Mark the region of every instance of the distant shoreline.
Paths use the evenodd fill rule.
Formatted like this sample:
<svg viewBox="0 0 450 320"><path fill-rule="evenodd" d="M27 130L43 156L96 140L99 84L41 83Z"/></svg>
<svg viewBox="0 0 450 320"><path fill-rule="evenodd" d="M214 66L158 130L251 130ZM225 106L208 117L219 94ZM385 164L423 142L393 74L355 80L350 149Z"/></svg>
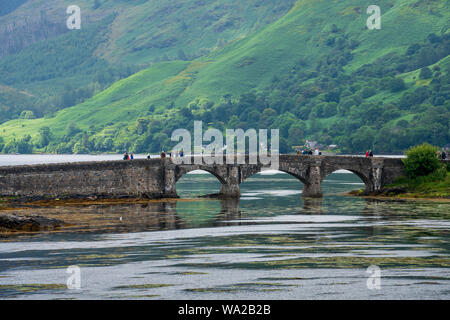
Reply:
<svg viewBox="0 0 450 320"><path fill-rule="evenodd" d="M78 162L91 161L107 161L122 160L123 156L122 154L116 154L106 153L104 154L0 154L0 167L4 166L25 165L64 163ZM377 155L374 157L399 158L403 158L403 155ZM146 159L148 155L140 154L134 154L135 159ZM159 155L151 155L152 158L159 158ZM353 156L359 156L364 157L364 155L350 155ZM346 156L342 154L337 156Z"/></svg>

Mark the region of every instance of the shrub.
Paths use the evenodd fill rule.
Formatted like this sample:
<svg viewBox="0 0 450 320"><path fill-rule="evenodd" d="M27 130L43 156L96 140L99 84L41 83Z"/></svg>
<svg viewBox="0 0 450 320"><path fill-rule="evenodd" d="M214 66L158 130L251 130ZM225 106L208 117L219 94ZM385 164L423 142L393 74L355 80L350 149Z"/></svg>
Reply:
<svg viewBox="0 0 450 320"><path fill-rule="evenodd" d="M390 80L389 85L391 92L398 92L402 91L406 89L406 86L404 80L400 78L392 78L394 79Z"/></svg>
<svg viewBox="0 0 450 320"><path fill-rule="evenodd" d="M25 137L19 141L13 140L9 142L4 146L3 151L5 153L12 153L27 154L31 154L33 150L33 144L29 141L30 139L29 137Z"/></svg>
<svg viewBox="0 0 450 320"><path fill-rule="evenodd" d="M34 113L32 112L34 111L26 110L22 112L19 117L21 119L34 119L36 118Z"/></svg>
<svg viewBox="0 0 450 320"><path fill-rule="evenodd" d="M410 178L415 178L421 176L426 176L435 172L441 167L441 163L437 156L438 148L426 143L418 146L412 147L407 151L407 158L402 161L405 165L405 170L407 174Z"/></svg>
<svg viewBox="0 0 450 320"><path fill-rule="evenodd" d="M423 69L422 67L419 77L421 79L428 79L432 77L433 75L433 74L429 68L428 67L424 67Z"/></svg>
<svg viewBox="0 0 450 320"><path fill-rule="evenodd" d="M376 94L376 89L372 87L366 87L361 90L361 97L365 99L370 97Z"/></svg>

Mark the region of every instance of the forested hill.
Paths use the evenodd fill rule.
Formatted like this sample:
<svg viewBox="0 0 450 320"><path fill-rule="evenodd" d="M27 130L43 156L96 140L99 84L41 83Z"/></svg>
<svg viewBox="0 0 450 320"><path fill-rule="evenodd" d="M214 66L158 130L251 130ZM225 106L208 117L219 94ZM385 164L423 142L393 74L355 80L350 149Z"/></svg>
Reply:
<svg viewBox="0 0 450 320"><path fill-rule="evenodd" d="M129 64L130 71L144 61L153 61L151 66L125 79L119 81L84 102L38 119L21 119L9 121L0 125L0 147L3 152L21 152L40 151L66 153L71 152L158 152L171 146L170 137L173 130L180 128L192 129L194 120L202 120L209 126L217 128L280 128L282 153L291 151L291 146L301 144L306 137L327 144L337 144L345 152L361 152L367 149L390 153L399 152L414 144L428 142L441 146L450 142L450 57L450 5L448 1L420 0L377 1L382 13L381 29L370 30L366 28L367 10L373 1L318 1L298 0L292 8L278 7L276 20L270 13L278 1L240 1L254 5L248 11L238 10L240 15L254 17L251 28L237 28L244 22L232 18L231 5L211 7L208 11L210 15L221 9L225 13L221 18L233 21L224 25L236 28L233 41L209 40L221 42L206 51L187 50L202 41L184 37L181 46L172 48L178 55L167 59L158 58L156 52L170 54L153 45L169 34L173 23L155 13L161 20L157 35L146 33L142 18L138 21L123 17L132 27L124 37L114 26L120 14L111 9L122 1L108 1L101 13L105 15L93 23L85 42L98 36L102 45L92 49L93 59L79 75L89 75L98 63ZM169 1L174 10L181 14L177 21L182 24L195 19L185 12L203 1L196 1L186 8L188 1ZM20 97L29 92L22 85L11 89L14 83L5 83L5 91ZM1 64L15 55L0 59L0 72L14 79L16 72L4 72L9 64ZM136 1L141 6L158 7L153 1ZM209 28L205 15L195 22ZM24 49L19 55L23 55L41 42ZM102 23L108 20L109 29L97 27ZM60 37L72 37L71 30ZM188 28L185 35L191 35L193 29ZM93 71L100 78L105 73ZM68 93L76 91L69 87ZM72 78L77 79L76 71Z"/></svg>
<svg viewBox="0 0 450 320"><path fill-rule="evenodd" d="M115 82L161 61L192 60L267 26L288 12L296 0L130 0L0 0L0 123L11 119L50 116L59 110L82 102L105 89ZM69 30L65 24L70 15L66 11L69 6L76 4L81 9L81 30Z"/></svg>

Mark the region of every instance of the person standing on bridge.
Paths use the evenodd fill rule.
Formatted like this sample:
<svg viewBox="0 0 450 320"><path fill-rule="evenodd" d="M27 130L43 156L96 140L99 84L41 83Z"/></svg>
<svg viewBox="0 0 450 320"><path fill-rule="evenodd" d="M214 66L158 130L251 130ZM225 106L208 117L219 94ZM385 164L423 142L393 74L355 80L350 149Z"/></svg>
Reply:
<svg viewBox="0 0 450 320"><path fill-rule="evenodd" d="M447 159L447 155L444 149L441 154L441 158L442 160L446 160Z"/></svg>
<svg viewBox="0 0 450 320"><path fill-rule="evenodd" d="M123 160L128 160L128 154L126 151L123 156Z"/></svg>
<svg viewBox="0 0 450 320"><path fill-rule="evenodd" d="M131 153L130 158L130 160L134 160L134 155L135 154Z"/></svg>
<svg viewBox="0 0 450 320"><path fill-rule="evenodd" d="M374 154L372 150L370 150L369 153L369 157L374 157Z"/></svg>
<svg viewBox="0 0 450 320"><path fill-rule="evenodd" d="M366 150L365 157L368 158L369 156L369 152L370 151Z"/></svg>
<svg viewBox="0 0 450 320"><path fill-rule="evenodd" d="M163 150L161 154L161 159L164 159L166 156L166 154Z"/></svg>

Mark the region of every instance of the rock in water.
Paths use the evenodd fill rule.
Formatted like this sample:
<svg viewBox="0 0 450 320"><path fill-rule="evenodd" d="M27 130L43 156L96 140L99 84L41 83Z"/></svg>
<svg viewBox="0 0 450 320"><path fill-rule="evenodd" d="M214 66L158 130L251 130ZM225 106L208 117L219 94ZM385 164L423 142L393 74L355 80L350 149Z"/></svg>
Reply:
<svg viewBox="0 0 450 320"><path fill-rule="evenodd" d="M5 229L8 231L30 231L51 230L55 229L64 225L63 221L55 219L50 219L45 217L39 216L21 216L14 214L0 214L0 230Z"/></svg>

